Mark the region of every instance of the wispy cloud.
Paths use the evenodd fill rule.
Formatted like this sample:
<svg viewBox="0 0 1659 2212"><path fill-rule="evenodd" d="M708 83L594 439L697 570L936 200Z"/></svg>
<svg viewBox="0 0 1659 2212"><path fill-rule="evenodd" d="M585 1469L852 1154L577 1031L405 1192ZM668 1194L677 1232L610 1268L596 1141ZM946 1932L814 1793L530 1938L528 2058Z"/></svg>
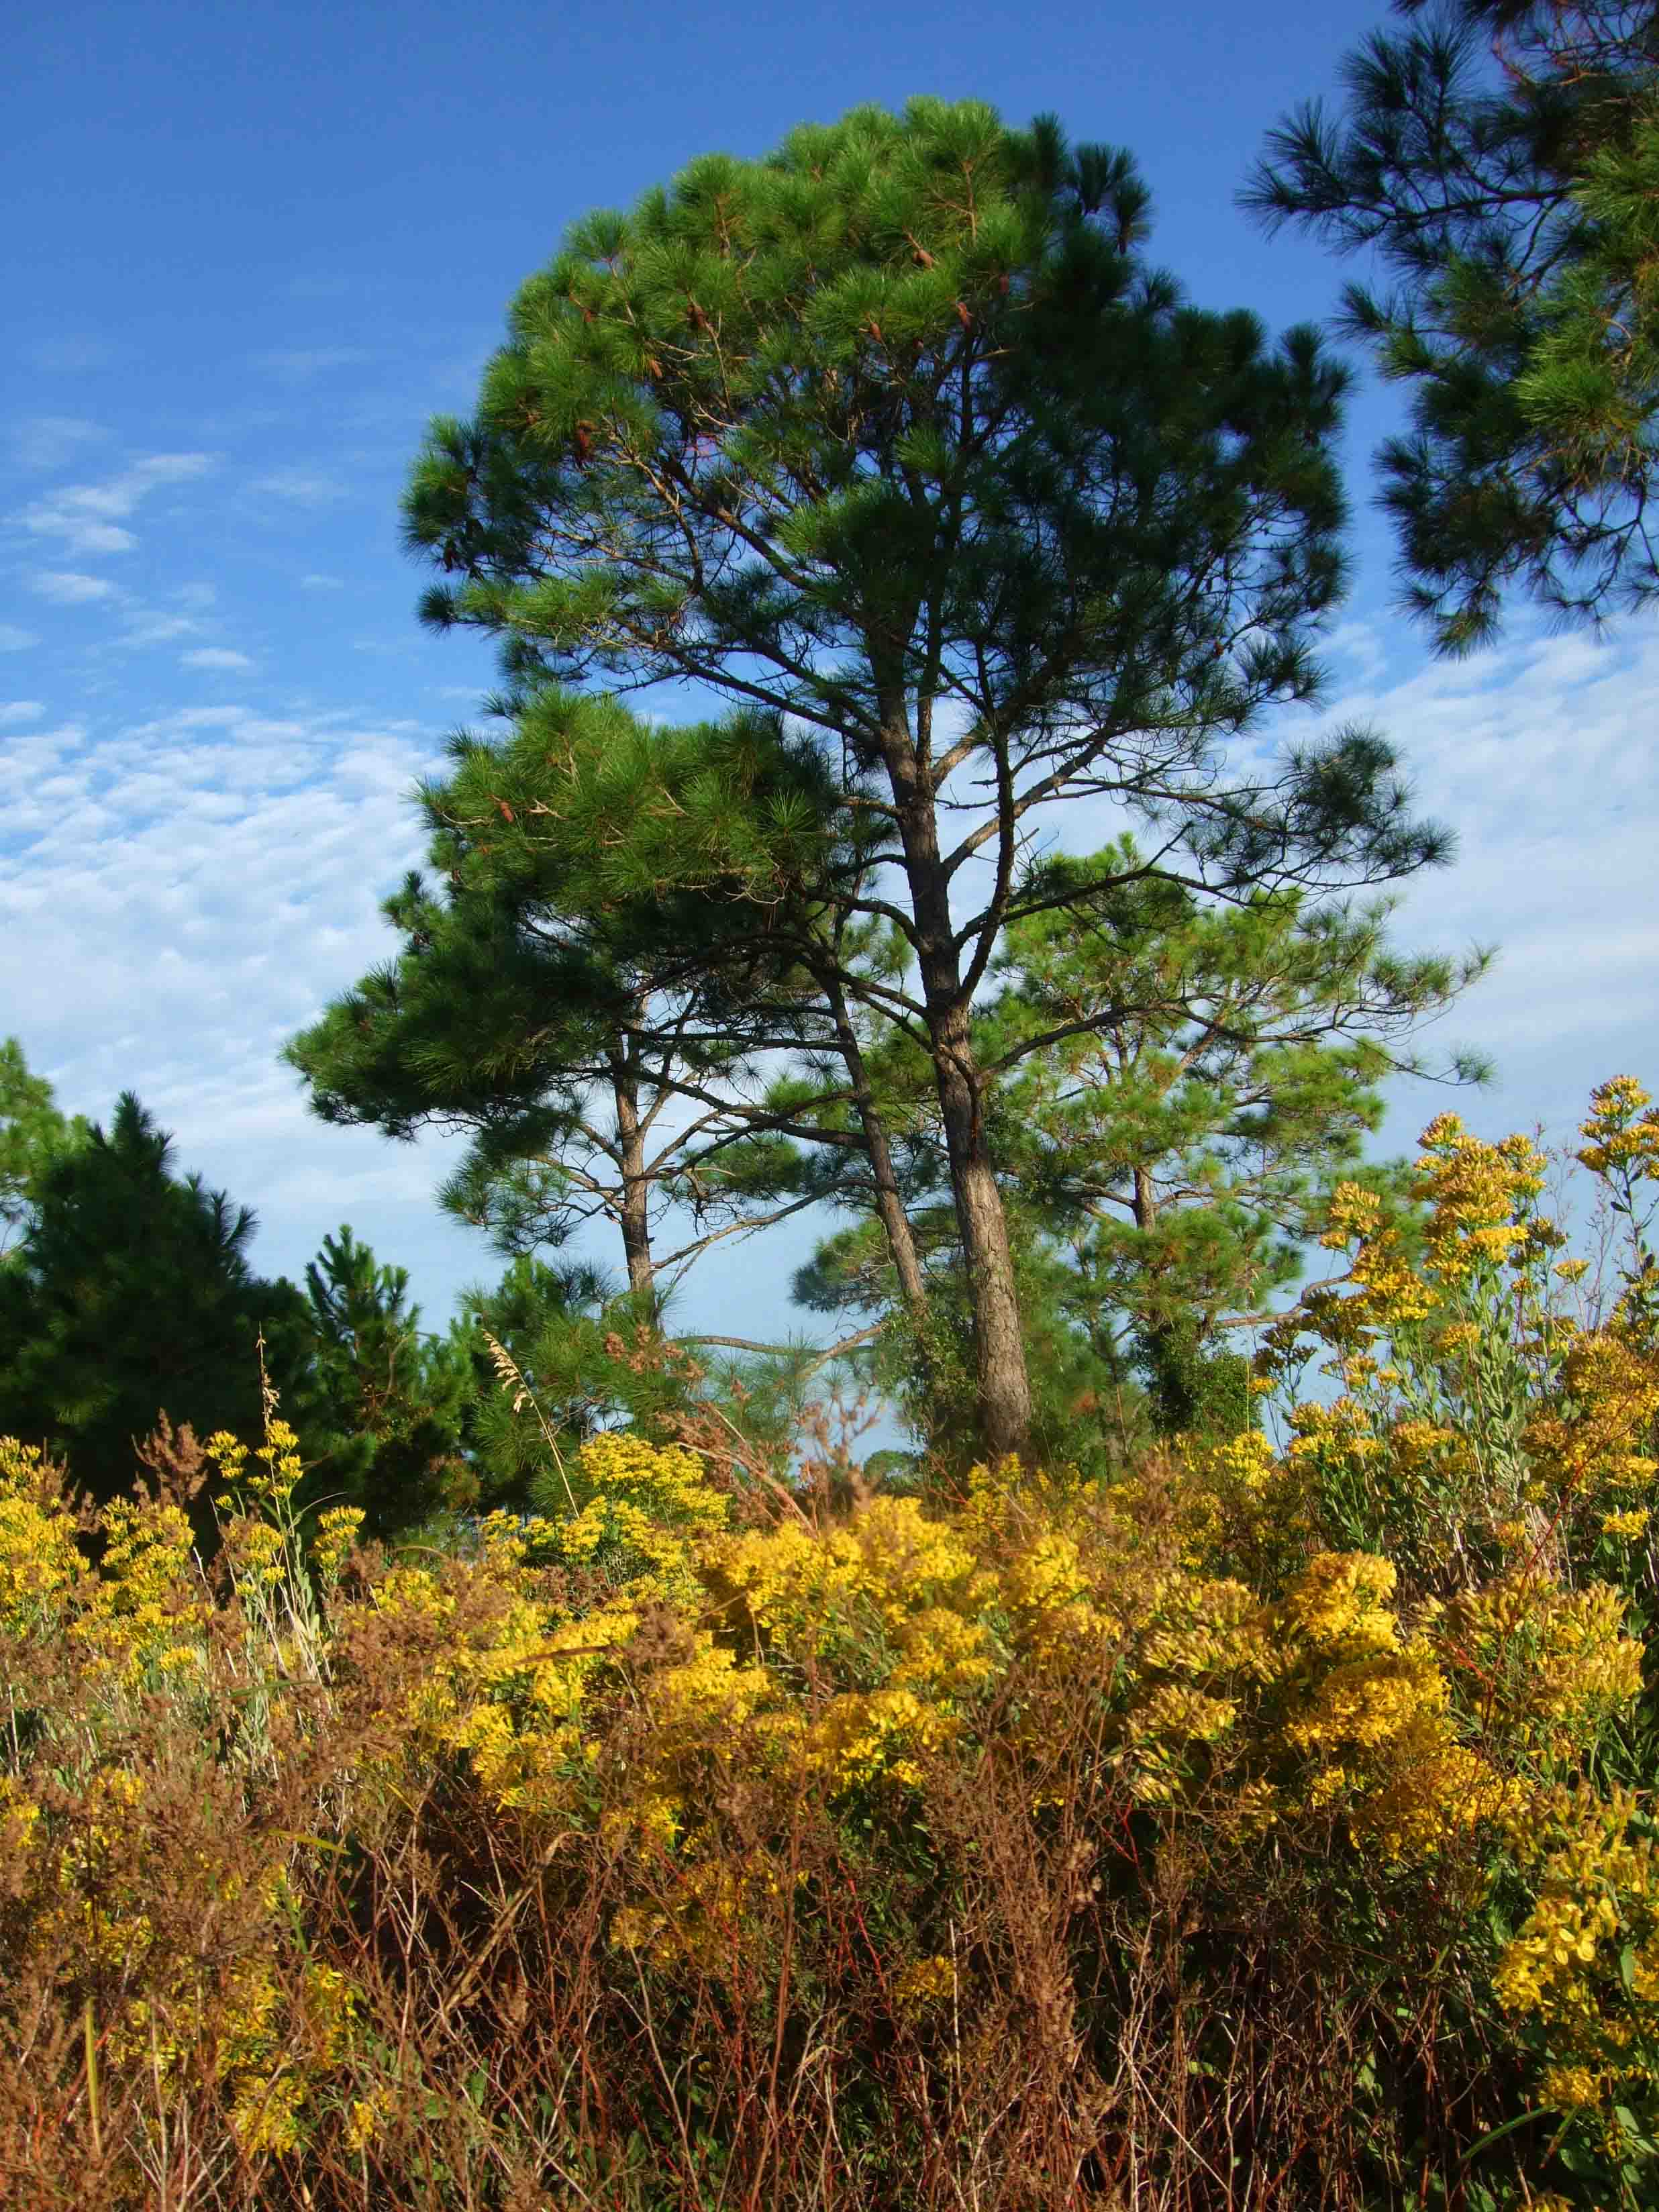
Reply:
<svg viewBox="0 0 1659 2212"><path fill-rule="evenodd" d="M1492 1133L1540 1120L1558 1133L1571 1127L1593 1084L1628 1068L1634 1044L1649 1055L1633 1072L1652 1081L1659 987L1659 906L1651 855L1659 830L1659 763L1650 743L1646 703L1659 679L1659 637L1634 626L1604 646L1582 635L1528 637L1467 663L1431 663L1393 688L1356 690L1334 707L1339 719L1374 720L1399 748L1423 811L1447 823L1459 840L1454 864L1405 885L1397 925L1403 943L1455 950L1479 942L1498 945L1496 968L1443 1022L1444 1034L1489 1050L1498 1066L1493 1091L1459 1109ZM1405 1137L1433 1109L1419 1090L1401 1103L1395 1121Z"/></svg>
<svg viewBox="0 0 1659 2212"><path fill-rule="evenodd" d="M108 435L98 423L78 417L49 415L22 419L13 428L9 441L12 456L18 467L33 471L50 471L63 466L88 445Z"/></svg>
<svg viewBox="0 0 1659 2212"><path fill-rule="evenodd" d="M348 488L337 478L315 471L295 468L277 469L252 481L252 490L307 506L323 506L344 497Z"/></svg>
<svg viewBox="0 0 1659 2212"><path fill-rule="evenodd" d="M1581 635L1524 637L1467 662L1421 664L1406 681L1378 681L1364 634L1345 641L1352 658L1323 723L1373 722L1397 747L1421 813L1447 823L1458 839L1454 863L1401 884L1393 934L1403 948L1459 952L1478 944L1498 947L1494 969L1444 1017L1433 1038L1486 1051L1497 1065L1492 1089L1448 1098L1415 1084L1398 1086L1385 1141L1403 1148L1436 1110L1450 1103L1486 1135L1540 1121L1557 1133L1571 1128L1593 1083L1626 1069L1651 1083L1659 1076L1659 900L1652 856L1659 835L1659 757L1650 742L1647 702L1659 686L1659 633L1634 626L1602 646ZM1044 826L1066 850L1091 850L1126 825L1100 802L1067 802ZM1288 715L1272 737L1307 738L1320 724Z"/></svg>
<svg viewBox="0 0 1659 2212"><path fill-rule="evenodd" d="M1376 624L1356 617L1339 623L1323 641L1321 656L1344 679L1373 684L1382 677L1388 663L1383 635Z"/></svg>
<svg viewBox="0 0 1659 2212"><path fill-rule="evenodd" d="M310 573L301 577L301 588L311 590L339 590L344 587L343 580L336 576L319 573Z"/></svg>
<svg viewBox="0 0 1659 2212"><path fill-rule="evenodd" d="M9 726L40 719L46 711L44 702L32 700L20 700L0 703L0 726Z"/></svg>
<svg viewBox="0 0 1659 2212"><path fill-rule="evenodd" d="M0 623L0 653L27 650L40 643L39 635L18 625L8 623Z"/></svg>
<svg viewBox="0 0 1659 2212"><path fill-rule="evenodd" d="M29 587L38 595L59 605L76 605L112 599L117 595L116 586L106 579L78 572L61 571L43 571L29 578Z"/></svg>
<svg viewBox="0 0 1659 2212"><path fill-rule="evenodd" d="M181 1159L262 1208L261 1265L296 1269L343 1218L410 1261L428 1249L442 1279L459 1279L488 1268L477 1241L443 1224L430 1201L446 1152L327 1128L308 1115L297 1079L278 1060L281 1043L392 948L377 901L420 856L424 835L407 796L414 778L438 764L436 735L414 724L368 721L344 714L267 716L233 705L190 708L124 723L21 728L0 745L0 940L28 944L29 960L0 963L0 1035L19 1034L33 1064L52 1075L65 1108L105 1115L116 1092L130 1085L179 1136Z"/></svg>
<svg viewBox="0 0 1659 2212"><path fill-rule="evenodd" d="M204 625L193 617L130 603L125 612L121 626L110 643L123 649L145 649L177 642L182 639L200 635Z"/></svg>
<svg viewBox="0 0 1659 2212"><path fill-rule="evenodd" d="M204 618L214 606L217 594L214 585L202 580L173 587L157 605L114 580L80 571L46 570L27 576L27 586L36 595L59 607L94 609L106 623L92 649L96 652L143 650L212 635L213 625ZM181 656L181 665L199 668L246 669L253 665L241 652L205 646Z"/></svg>
<svg viewBox="0 0 1659 2212"><path fill-rule="evenodd" d="M41 537L58 538L68 553L82 556L111 555L131 550L138 541L124 526L144 499L155 490L199 478L213 467L213 457L202 452L150 454L102 482L66 486L27 506L18 519L27 531Z"/></svg>

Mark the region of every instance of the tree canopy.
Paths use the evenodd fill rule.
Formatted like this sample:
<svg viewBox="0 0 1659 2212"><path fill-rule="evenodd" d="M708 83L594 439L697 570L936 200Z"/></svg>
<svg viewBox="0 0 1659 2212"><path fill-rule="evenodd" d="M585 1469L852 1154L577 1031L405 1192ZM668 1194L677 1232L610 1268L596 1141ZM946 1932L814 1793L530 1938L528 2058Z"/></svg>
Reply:
<svg viewBox="0 0 1659 2212"><path fill-rule="evenodd" d="M122 1094L107 1128L94 1123L83 1142L58 1155L38 1181L33 1213L12 1264L0 1270L0 1431L62 1449L76 1481L100 1499L128 1491L136 1474L134 1443L151 1435L162 1413L204 1437L219 1428L249 1432L261 1425L260 1337L270 1378L282 1389L302 1385L311 1349L303 1299L290 1283L258 1278L247 1255L256 1216L196 1176L175 1173L173 1140L130 1092Z"/></svg>
<svg viewBox="0 0 1659 2212"><path fill-rule="evenodd" d="M33 1218L37 1193L51 1164L65 1152L85 1140L89 1127L82 1117L66 1118L57 1107L52 1084L29 1069L20 1041L12 1036L0 1042L0 1259L10 1253Z"/></svg>
<svg viewBox="0 0 1659 2212"><path fill-rule="evenodd" d="M1413 1036L1485 969L1486 957L1401 957L1387 942L1388 906L1310 908L1292 895L1208 904L1168 884L1133 881L1134 841L1109 854L1049 861L1044 879L1073 897L1011 927L993 971L1000 988L975 1012L975 1036L1004 1200L1017 1231L1028 1341L1049 1395L1037 1425L1047 1456L1080 1461L1126 1447L1142 1415L1169 1433L1200 1426L1206 1376L1218 1357L1236 1380L1224 1419L1239 1419L1242 1382L1230 1340L1297 1277L1338 1179L1392 1180L1363 1164L1364 1139L1381 1123L1382 1080L1407 1072L1467 1080L1485 1072L1468 1054L1430 1060ZM895 1041L871 1058L896 1137L902 1183L938 1316L957 1304L960 1261L937 1121L917 1059ZM798 1281L798 1295L820 1310L893 1314L899 1301L862 1180L848 1175L823 1190L854 1222L825 1241ZM947 1355L935 1329L908 1352L926 1354L927 1375L911 1371L902 1388L919 1428L938 1443L951 1427ZM1105 896L1088 894L1091 880L1114 872L1122 880Z"/></svg>
<svg viewBox="0 0 1659 2212"><path fill-rule="evenodd" d="M493 631L521 697L550 678L645 688L670 679L769 722L774 743L811 753L820 798L860 825L853 865L811 881L807 907L896 930L911 963L903 985L837 967L840 987L909 1025L933 1068L970 1290L981 1437L994 1455L1024 1442L1030 1409L1007 1229L988 1142L969 1011L1008 923L1043 903L1025 866L1040 812L1060 799L1105 799L1154 827L1141 871L1224 894L1391 877L1443 854L1445 841L1413 821L1388 745L1359 730L1267 762L1230 746L1267 708L1316 696L1315 633L1341 592L1343 503L1332 450L1346 375L1305 328L1272 343L1253 314L1200 312L1142 253L1148 198L1126 154L1067 144L1050 121L1013 131L983 104L915 100L898 118L871 107L794 133L765 161L709 155L625 213L590 216L520 295L472 419L434 422L405 501L409 538L448 574L423 603L428 619ZM665 886L729 873L730 847L712 854L635 797L618 839L652 842ZM801 820L744 813L743 839L798 838Z"/></svg>
<svg viewBox="0 0 1659 2212"><path fill-rule="evenodd" d="M756 1056L798 1045L824 1027L788 940L775 954L736 892L757 892L757 867L774 868L792 811L815 848L821 839L816 802L804 805L794 757L746 726L650 731L618 701L540 685L498 741L464 733L451 746L451 773L422 789L431 836L428 877L411 876L383 908L400 938L398 956L346 992L286 1048L325 1120L371 1124L401 1138L431 1122L470 1131L472 1147L442 1192L444 1204L514 1255L558 1248L588 1221L617 1230L630 1294L660 1297L712 1242L779 1217L726 1204L718 1156L754 1122ZM682 827L718 855L712 889L668 884L640 838L614 834L610 812L636 811L646 777ZM659 1232L674 1202L690 1206L665 1243Z"/></svg>
<svg viewBox="0 0 1659 2212"><path fill-rule="evenodd" d="M1344 252L1373 247L1399 283L1392 294L1347 287L1341 325L1369 345L1384 375L1411 388L1413 434L1389 441L1378 455L1385 502L1397 525L1407 600L1443 652L1461 653L1492 639L1511 586L1567 616L1595 619L1659 593L1659 568L1644 507L1654 480L1659 356L1659 16L1649 0L1457 0L1402 32L1375 33L1346 62L1341 113L1310 101L1277 128L1243 198L1271 228L1294 218ZM1422 0L1400 0L1401 15L1424 15Z"/></svg>

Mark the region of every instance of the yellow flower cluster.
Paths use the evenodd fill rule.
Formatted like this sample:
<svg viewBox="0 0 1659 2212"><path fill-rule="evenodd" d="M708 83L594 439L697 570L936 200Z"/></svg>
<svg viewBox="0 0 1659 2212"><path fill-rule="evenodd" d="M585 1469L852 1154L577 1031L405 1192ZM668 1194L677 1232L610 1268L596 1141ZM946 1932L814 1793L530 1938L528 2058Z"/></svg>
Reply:
<svg viewBox="0 0 1659 2212"><path fill-rule="evenodd" d="M768 1970L783 1938L872 1863L908 1881L846 1946L873 1948L893 2038L923 2042L1000 1966L983 1929L955 1956L960 1899L991 1875L991 1841L1054 1888L1031 1905L1064 1926L1103 1889L1126 1926L1191 1880L1214 1884L1215 1929L1261 1878L1337 1867L1328 1897L1377 1884L1456 1949L1460 1992L1495 1974L1484 2033L1532 2052L1537 2096L1631 2158L1636 2120L1659 2136L1659 1899L1648 1802L1605 1779L1644 1684L1639 1552L1653 1507L1659 1372L1638 1328L1561 1322L1546 1299L1565 1294L1529 1145L1480 1146L1448 1116L1425 1139L1420 1248L1356 1184L1338 1193L1328 1242L1358 1247L1351 1281L1313 1294L1276 1333L1268 1365L1320 1337L1340 1390L1291 1409L1279 1443L1257 1431L1172 1448L1112 1486L1004 1465L946 1505L877 1492L847 1512L740 1526L696 1455L623 1432L592 1438L562 1471L568 1511L471 1522L448 1551L352 1556L362 1517L335 1508L301 1540L293 1435L274 1420L261 1447L212 1441L228 1495L222 1577L209 1588L177 1507L131 1500L107 1510L88 1548L42 1456L0 1443L0 1664L22 1720L0 1778L0 1918L128 1992L105 2050L165 2083L210 2043L226 2126L247 2160L303 2157L325 2128L354 2158L377 2141L407 2087L375 2078L361 1991L292 1936L337 1870L319 1860L377 1820L406 1840L428 1816L535 1874L523 1895L589 1911L601 1972L729 1984ZM214 1927L234 1910L238 1948L180 1948L152 1876L156 1838L184 1802L143 1733L167 1711L232 1808L281 1801L222 1879L198 1844ZM1646 1168L1645 1095L1609 1085L1585 1152ZM81 1704L52 1713L72 1674Z"/></svg>
<svg viewBox="0 0 1659 2212"><path fill-rule="evenodd" d="M284 1996L266 1960L241 1961L231 1970L229 1990L216 2011L221 2075L229 2097L229 2127L244 2156L284 2155L300 2146L311 2106L321 2098L331 2104L330 2078L349 2053L361 1997L344 1976L333 1967L314 1963L306 1967L294 2002ZM305 2064L294 2063L295 2046L306 2052Z"/></svg>
<svg viewBox="0 0 1659 2212"><path fill-rule="evenodd" d="M1592 1093L1592 1112L1581 1128L1586 1142L1576 1155L1581 1163L1598 1176L1620 1170L1637 1180L1659 1182L1659 1110L1644 1088L1632 1078L1622 1075L1600 1086Z"/></svg>
<svg viewBox="0 0 1659 2212"><path fill-rule="evenodd" d="M198 1663L209 1608L195 1564L191 1525L179 1507L154 1500L116 1499L100 1515L101 1571L94 1574L80 1546L77 1520L64 1499L61 1474L37 1449L0 1437L0 1635L21 1640L68 1640L91 1682L111 1692L137 1686L156 1672L188 1668Z"/></svg>
<svg viewBox="0 0 1659 2212"><path fill-rule="evenodd" d="M52 1632L88 1579L86 1565L76 1539L76 1526L64 1503L62 1471L52 1467L39 1447L25 1446L9 1437L0 1437L0 1628L9 1638Z"/></svg>
<svg viewBox="0 0 1659 2212"><path fill-rule="evenodd" d="M1304 1402L1291 1409L1289 1456L1300 1462L1322 1517L1352 1542L1394 1545L1419 1582L1441 1587L1480 1581L1511 1561L1559 1572L1570 1559L1607 1571L1613 1548L1641 1536L1659 1463L1659 1366L1650 1326L1638 1326L1633 1289L1595 1327L1562 1303L1589 1263L1555 1259L1563 1235L1537 1208L1547 1163L1525 1137L1485 1144L1446 1115L1425 1132L1416 1180L1422 1212L1415 1248L1374 1193L1350 1182L1334 1194L1324 1243L1352 1252L1346 1281L1317 1287L1266 1332L1258 1366L1264 1382L1295 1373L1313 1340L1342 1389L1332 1403ZM1626 1219L1635 1218L1626 1182L1649 1162L1659 1121L1639 1087L1622 1078L1597 1092L1580 1158L1607 1181ZM1632 1264L1650 1285L1659 1278L1638 1253Z"/></svg>
<svg viewBox="0 0 1659 2212"><path fill-rule="evenodd" d="M1505 2011L1540 2024L1551 2057L1539 2082L1538 2100L1567 2115L1589 2117L1610 2154L1624 2156L1632 2114L1659 2118L1659 1872L1651 1829L1633 1792L1617 1790L1604 1798L1581 1786L1540 1793L1522 1849L1542 1862L1535 1903L1500 1957L1494 1978L1495 1993Z"/></svg>
<svg viewBox="0 0 1659 2212"><path fill-rule="evenodd" d="M551 1557L578 1565L599 1566L614 1588L643 1601L692 1593L691 1552L698 1539L726 1525L726 1500L708 1484L701 1460L684 1448L655 1446L629 1431L604 1433L583 1444L568 1480L574 1511L563 1520L538 1522L533 1534Z"/></svg>
<svg viewBox="0 0 1659 2212"><path fill-rule="evenodd" d="M1640 1491L1659 1470L1659 1461L1643 1448L1659 1412L1659 1376L1652 1362L1616 1335L1607 1333L1576 1337L1561 1362L1559 1401L1538 1406L1526 1423L1525 1445L1534 1462L1559 1489L1585 1494Z"/></svg>
<svg viewBox="0 0 1659 2212"><path fill-rule="evenodd" d="M1565 1757L1595 1737L1607 1720L1629 1707L1642 1692L1643 1646L1626 1632L1628 1603L1623 1594L1602 1583L1574 1590L1537 1574L1521 1572L1429 1608L1425 1627L1443 1664L1463 1690L1467 1700L1512 1747Z"/></svg>
<svg viewBox="0 0 1659 2212"><path fill-rule="evenodd" d="M935 1954L909 1964L895 1978L894 1998L900 2012L915 2017L929 2014L950 2003L957 1990L958 1978L953 1960L945 1955Z"/></svg>

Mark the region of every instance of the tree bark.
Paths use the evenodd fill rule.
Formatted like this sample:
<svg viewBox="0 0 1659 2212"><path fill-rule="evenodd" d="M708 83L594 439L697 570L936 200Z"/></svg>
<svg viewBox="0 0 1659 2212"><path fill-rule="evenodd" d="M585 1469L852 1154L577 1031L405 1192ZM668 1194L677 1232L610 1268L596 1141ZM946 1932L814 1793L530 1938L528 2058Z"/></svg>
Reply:
<svg viewBox="0 0 1659 2212"><path fill-rule="evenodd" d="M1146 1232L1153 1227L1158 1218L1158 1204L1152 1176L1150 1170L1141 1165L1133 1170L1133 1212L1138 1228Z"/></svg>
<svg viewBox="0 0 1659 2212"><path fill-rule="evenodd" d="M959 1233L962 1239L974 1320L977 1409L982 1447L990 1463L1029 1450L1032 1406L1010 1239L983 1124L981 1080L972 1048L969 1008L950 912L949 881L939 854L934 795L928 775L911 742L907 717L889 715L884 738L884 760L896 805L916 934L917 954Z"/></svg>
<svg viewBox="0 0 1659 2212"><path fill-rule="evenodd" d="M622 1180L621 1195L617 1216L623 1240L630 1292L650 1292L655 1276L650 1243L649 1207L650 1182L639 1112L638 1069L626 1040L614 1047L610 1053Z"/></svg>
<svg viewBox="0 0 1659 2212"><path fill-rule="evenodd" d="M821 979L826 990L871 1164L877 1213L884 1229L906 1308L919 1319L928 1307L927 1288L913 1233L902 1200L887 1135L869 1083L866 1066L838 975L832 970Z"/></svg>

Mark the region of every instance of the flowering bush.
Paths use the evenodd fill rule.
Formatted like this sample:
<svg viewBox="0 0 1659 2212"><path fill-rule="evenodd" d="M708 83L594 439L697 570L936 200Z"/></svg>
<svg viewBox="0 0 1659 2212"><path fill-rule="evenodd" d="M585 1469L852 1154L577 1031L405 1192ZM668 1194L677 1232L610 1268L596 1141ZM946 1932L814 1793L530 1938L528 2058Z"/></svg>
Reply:
<svg viewBox="0 0 1659 2212"><path fill-rule="evenodd" d="M1600 1295L1539 1208L1546 1165L1528 1145L1480 1146L1447 1120L1425 1139L1421 1223L1394 1229L1358 1190L1341 1194L1328 1240L1352 1262L1273 1331L1260 1379L1293 1376L1311 1344L1339 1389L1291 1404L1282 1449L1257 1431L1164 1458L1110 1488L1005 1464L947 1500L865 1496L842 1511L732 1492L691 1451L605 1435L562 1469L558 1514L484 1520L444 1552L367 1549L349 1510L299 1526L294 1439L274 1418L262 1441L158 1439L144 1492L84 1523L40 1454L0 1444L0 2199L27 2207L936 2208L1644 2205L1659 2191L1659 1884L1652 1854L1649 1523L1659 1368L1642 1204L1659 1170L1659 1118L1628 1082L1598 1092L1582 1157L1626 1242ZM216 1482L223 1542L206 1572L191 1551L188 1492Z"/></svg>

